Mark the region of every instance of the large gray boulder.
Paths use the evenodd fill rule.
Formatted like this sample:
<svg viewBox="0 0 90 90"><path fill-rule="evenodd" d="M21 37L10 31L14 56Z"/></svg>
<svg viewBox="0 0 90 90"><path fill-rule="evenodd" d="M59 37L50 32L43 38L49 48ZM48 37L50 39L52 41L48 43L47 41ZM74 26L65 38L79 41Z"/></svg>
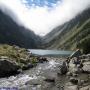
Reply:
<svg viewBox="0 0 90 90"><path fill-rule="evenodd" d="M90 75L90 62L85 62L83 68L82 68L84 73L89 73Z"/></svg>
<svg viewBox="0 0 90 90"><path fill-rule="evenodd" d="M0 59L0 77L5 77L16 74L18 71L19 67L16 63L11 61L4 58L2 59Z"/></svg>
<svg viewBox="0 0 90 90"><path fill-rule="evenodd" d="M67 73L68 72L68 68L65 61L63 61L61 66L59 67L59 71L60 70L58 74L61 74L62 75Z"/></svg>

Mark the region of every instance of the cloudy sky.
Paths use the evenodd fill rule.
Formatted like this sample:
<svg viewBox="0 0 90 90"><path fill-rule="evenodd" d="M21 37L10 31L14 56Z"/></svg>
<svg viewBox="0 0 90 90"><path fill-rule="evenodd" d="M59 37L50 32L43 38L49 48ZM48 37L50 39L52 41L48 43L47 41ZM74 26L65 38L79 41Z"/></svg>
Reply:
<svg viewBox="0 0 90 90"><path fill-rule="evenodd" d="M90 0L0 0L0 9L4 12L11 16L15 22L16 22L20 25L22 25L32 30L37 34L42 35L44 35L51 31L51 30L57 26L62 24L68 21L73 18L78 14L82 12L84 10L90 7Z"/></svg>

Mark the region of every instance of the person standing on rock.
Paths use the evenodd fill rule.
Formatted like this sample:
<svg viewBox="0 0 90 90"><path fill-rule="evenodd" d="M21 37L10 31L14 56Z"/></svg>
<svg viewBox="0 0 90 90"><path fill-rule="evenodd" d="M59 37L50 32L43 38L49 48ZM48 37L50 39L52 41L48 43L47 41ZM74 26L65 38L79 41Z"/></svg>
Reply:
<svg viewBox="0 0 90 90"><path fill-rule="evenodd" d="M82 54L82 53L80 49L78 49L73 53L71 54L70 59L74 58L74 63L77 67L77 64L80 64L80 58L79 58Z"/></svg>
<svg viewBox="0 0 90 90"><path fill-rule="evenodd" d="M70 55L70 58L77 57L75 58L79 58L80 55L81 57L82 53L80 49L77 49L75 52Z"/></svg>

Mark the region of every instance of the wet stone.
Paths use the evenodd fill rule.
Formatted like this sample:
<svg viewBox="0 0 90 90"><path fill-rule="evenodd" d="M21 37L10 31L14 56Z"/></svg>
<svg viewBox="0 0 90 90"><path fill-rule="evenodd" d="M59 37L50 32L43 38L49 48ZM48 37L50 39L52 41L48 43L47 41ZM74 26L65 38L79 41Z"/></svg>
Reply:
<svg viewBox="0 0 90 90"><path fill-rule="evenodd" d="M74 86L65 86L64 90L78 90L78 86L76 85L72 85Z"/></svg>
<svg viewBox="0 0 90 90"><path fill-rule="evenodd" d="M50 82L55 82L55 79L46 79L43 81Z"/></svg>
<svg viewBox="0 0 90 90"><path fill-rule="evenodd" d="M67 72L67 76L72 76L74 75L70 72Z"/></svg>
<svg viewBox="0 0 90 90"><path fill-rule="evenodd" d="M90 74L90 62L86 63L84 63L83 69L82 67L84 73Z"/></svg>
<svg viewBox="0 0 90 90"><path fill-rule="evenodd" d="M90 85L83 87L78 90L90 90Z"/></svg>
<svg viewBox="0 0 90 90"><path fill-rule="evenodd" d="M78 79L72 77L71 79L70 77L70 82L76 85L77 83L78 85Z"/></svg>
<svg viewBox="0 0 90 90"><path fill-rule="evenodd" d="M73 77L78 77L78 74L73 73Z"/></svg>

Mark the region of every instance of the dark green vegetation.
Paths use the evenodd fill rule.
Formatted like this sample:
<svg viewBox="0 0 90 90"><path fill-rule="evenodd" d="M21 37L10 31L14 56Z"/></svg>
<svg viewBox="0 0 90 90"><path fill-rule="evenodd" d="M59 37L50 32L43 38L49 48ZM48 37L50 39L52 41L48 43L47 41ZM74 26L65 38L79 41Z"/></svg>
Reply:
<svg viewBox="0 0 90 90"><path fill-rule="evenodd" d="M37 48L37 46L39 42L40 39L39 36L35 35L34 32L27 29L22 26L20 26L13 21L9 16L5 14L0 10L0 43L3 44L17 45L21 47L28 48Z"/></svg>
<svg viewBox="0 0 90 90"><path fill-rule="evenodd" d="M80 48L82 49L84 53L90 53L90 9L87 10L82 13L81 13L73 19L70 21L60 26L59 26L56 28L43 38L44 41L46 41L42 44L44 44L43 47L43 48L54 49L60 49L67 50L65 49L70 50L75 50L76 48Z"/></svg>
<svg viewBox="0 0 90 90"><path fill-rule="evenodd" d="M33 64L35 64L37 61L37 57L33 56L29 53L28 53L27 49L23 48L18 48L20 47L13 45L15 46L12 46L4 44L5 45L0 45L0 58L3 58L1 59L6 58L7 58L13 62L13 61L17 63L21 68L26 65L30 63Z"/></svg>
<svg viewBox="0 0 90 90"><path fill-rule="evenodd" d="M38 63L41 63L48 62L47 58L42 57L34 55L31 53L30 52L28 49L22 48L19 47L15 45L11 46L6 44L2 44L2 46L0 43L0 77L7 77L13 75L15 75L22 72L23 70L27 70L37 66Z"/></svg>
<svg viewBox="0 0 90 90"><path fill-rule="evenodd" d="M22 72L23 70L27 70L36 66L38 62L39 63L40 62L38 57L33 55L30 53L28 52L31 52L24 48L21 48L15 45L11 46L6 44L2 44L2 46L0 43L0 78L3 77L9 77L9 76L18 74ZM42 64L44 62L42 58Z"/></svg>

